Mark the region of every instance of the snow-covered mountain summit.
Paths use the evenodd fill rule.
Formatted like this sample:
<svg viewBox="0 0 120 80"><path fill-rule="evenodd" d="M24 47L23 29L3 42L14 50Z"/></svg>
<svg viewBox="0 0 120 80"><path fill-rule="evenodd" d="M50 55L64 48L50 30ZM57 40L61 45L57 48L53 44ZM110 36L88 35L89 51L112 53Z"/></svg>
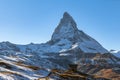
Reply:
<svg viewBox="0 0 120 80"><path fill-rule="evenodd" d="M65 38L69 38L73 39L75 36L78 30L75 22L71 16L66 12L65 12L62 19L61 20L59 24L55 30L52 36L52 40L60 39Z"/></svg>
<svg viewBox="0 0 120 80"><path fill-rule="evenodd" d="M63 17L60 22L56 29L55 30L50 41L49 42L53 44L51 46L55 45L57 46L61 45L60 47L62 50L64 46L65 48L63 49L71 50L69 49L77 48L86 53L107 53L108 51L104 48L95 40L83 32L84 31L78 30L77 25L73 18L66 12L63 14Z"/></svg>

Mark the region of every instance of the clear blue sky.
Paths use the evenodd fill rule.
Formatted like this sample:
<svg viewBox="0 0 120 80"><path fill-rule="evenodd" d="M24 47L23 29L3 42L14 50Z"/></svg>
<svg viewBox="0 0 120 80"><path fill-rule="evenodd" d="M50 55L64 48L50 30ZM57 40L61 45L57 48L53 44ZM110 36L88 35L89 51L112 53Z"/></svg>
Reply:
<svg viewBox="0 0 120 80"><path fill-rule="evenodd" d="M22 44L27 44L31 42L36 43L41 43L50 40L52 34L55 28L58 24L60 19L65 11L66 11L72 15L75 20L77 24L79 29L84 31L84 32L88 34L94 38L106 48L109 50L109 49L113 49L120 50L120 4L120 0L0 0L0 42L5 41L9 41L13 43Z"/></svg>

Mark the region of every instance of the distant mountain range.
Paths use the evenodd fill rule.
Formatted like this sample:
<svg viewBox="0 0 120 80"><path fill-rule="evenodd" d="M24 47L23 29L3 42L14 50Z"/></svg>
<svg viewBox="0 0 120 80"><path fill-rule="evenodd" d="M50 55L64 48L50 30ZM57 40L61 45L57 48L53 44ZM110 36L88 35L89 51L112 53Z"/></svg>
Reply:
<svg viewBox="0 0 120 80"><path fill-rule="evenodd" d="M115 56L120 58L120 51L113 50L109 52L111 53Z"/></svg>
<svg viewBox="0 0 120 80"><path fill-rule="evenodd" d="M120 69L120 53L113 54L111 53L107 50L99 43L94 39L85 33L81 30L78 30L77 25L72 17L66 12L63 14L63 18L61 19L59 24L55 30L51 38L48 42L40 44L36 44L32 43L27 45L19 45L8 42L1 42L0 45L0 80L33 80L37 79L41 77L47 76L52 69L59 69L66 70L70 67L67 65L72 64L76 64L80 67L78 67L78 71L80 71L84 73L93 74L98 74L100 70L105 69ZM51 77L51 79L57 80L55 78Z"/></svg>

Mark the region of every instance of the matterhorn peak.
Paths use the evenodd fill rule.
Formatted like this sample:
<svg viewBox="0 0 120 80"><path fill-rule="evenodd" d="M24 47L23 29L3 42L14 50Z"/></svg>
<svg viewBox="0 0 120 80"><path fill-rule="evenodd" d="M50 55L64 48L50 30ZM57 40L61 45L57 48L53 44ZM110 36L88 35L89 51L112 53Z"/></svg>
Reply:
<svg viewBox="0 0 120 80"><path fill-rule="evenodd" d="M70 17L71 19L71 17L68 12L64 12L63 16L66 17Z"/></svg>
<svg viewBox="0 0 120 80"><path fill-rule="evenodd" d="M61 23L66 23L66 24L70 22L73 22L75 27L76 25L76 24L71 15L67 12L66 12L63 14L63 18L61 19Z"/></svg>
<svg viewBox="0 0 120 80"><path fill-rule="evenodd" d="M72 47L72 49L77 48L75 49L80 49L80 51L82 51L86 53L107 53L108 51L101 46L98 42L88 35L82 31L80 30L78 30L76 23L72 17L71 17L66 11L63 15L62 19L61 19L59 24L55 30L50 41L48 42L53 45L55 44L56 45L62 45L60 44L64 45L64 48L67 49ZM68 45L70 46L67 46ZM65 47L66 46L68 47Z"/></svg>
<svg viewBox="0 0 120 80"><path fill-rule="evenodd" d="M57 39L69 38L73 38L75 33L78 31L77 26L73 18L66 12L63 14L63 18L61 19L59 24L55 30L52 36L52 41L53 39L56 40L56 39L59 40Z"/></svg>

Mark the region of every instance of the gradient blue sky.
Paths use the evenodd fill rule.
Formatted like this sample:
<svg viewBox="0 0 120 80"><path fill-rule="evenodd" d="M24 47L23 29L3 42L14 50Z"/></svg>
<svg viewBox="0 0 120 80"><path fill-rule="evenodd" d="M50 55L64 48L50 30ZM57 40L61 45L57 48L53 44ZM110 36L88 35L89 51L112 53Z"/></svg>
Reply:
<svg viewBox="0 0 120 80"><path fill-rule="evenodd" d="M13 43L22 44L27 44L31 42L36 43L42 43L47 41L50 40L52 34L55 28L58 24L64 12L66 11L73 17L77 24L79 29L84 31L84 32L88 34L94 38L106 48L109 50L111 49L120 50L120 4L120 0L0 0L0 42L5 41L9 41Z"/></svg>

